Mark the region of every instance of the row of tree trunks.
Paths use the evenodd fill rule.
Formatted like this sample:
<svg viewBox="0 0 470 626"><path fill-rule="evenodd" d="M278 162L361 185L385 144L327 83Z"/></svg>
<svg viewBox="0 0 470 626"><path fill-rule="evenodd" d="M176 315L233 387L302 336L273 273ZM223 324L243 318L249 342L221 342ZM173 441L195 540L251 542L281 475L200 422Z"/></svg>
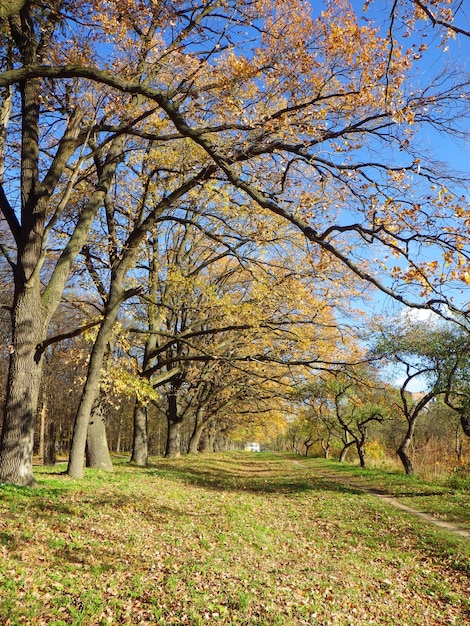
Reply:
<svg viewBox="0 0 470 626"><path fill-rule="evenodd" d="M189 440L187 452L192 455L201 452L214 452L217 448L226 450L229 444L223 438L219 429L208 420L204 420L202 408L196 414L193 430ZM139 466L145 466L148 462L148 415L147 406L140 400L136 399L133 418L134 429L132 453L130 462ZM178 458L181 454L181 431L184 421L184 417L179 415L177 393L169 393L167 397L167 437L165 451L165 458Z"/></svg>

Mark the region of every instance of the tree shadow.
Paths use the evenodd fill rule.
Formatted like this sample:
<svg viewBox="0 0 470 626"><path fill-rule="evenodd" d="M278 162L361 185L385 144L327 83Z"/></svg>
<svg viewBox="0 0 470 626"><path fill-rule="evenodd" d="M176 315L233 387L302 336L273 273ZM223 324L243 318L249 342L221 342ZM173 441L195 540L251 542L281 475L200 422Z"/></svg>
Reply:
<svg viewBox="0 0 470 626"><path fill-rule="evenodd" d="M157 463L142 470L149 476L167 477L179 482L217 491L264 493L291 494L313 491L329 491L356 494L364 493L360 488L317 475L311 472L307 475L301 471L296 475L294 471L286 477L276 468L276 464L267 462L267 466L250 464L235 467L232 461L218 461L217 466L207 469L189 467L176 462L165 460L162 464Z"/></svg>

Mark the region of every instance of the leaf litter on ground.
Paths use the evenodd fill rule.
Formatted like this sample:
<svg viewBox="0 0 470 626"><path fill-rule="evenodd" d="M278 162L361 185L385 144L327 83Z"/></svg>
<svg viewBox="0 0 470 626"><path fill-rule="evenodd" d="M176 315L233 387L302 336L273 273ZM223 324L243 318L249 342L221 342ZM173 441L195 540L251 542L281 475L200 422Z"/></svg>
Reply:
<svg viewBox="0 0 470 626"><path fill-rule="evenodd" d="M46 468L38 468L39 489L31 490L5 486L0 492L0 623L10 626L41 625L97 625L170 624L345 625L379 624L412 625L469 624L470 542L434 527L393 508L371 494L347 485L345 468L319 459L296 459L289 455L242 453L223 453L172 460L158 459L148 468L137 468L118 461L113 475L89 470L82 481L73 481ZM392 493L436 493L436 486L408 482L407 478L350 470L349 477L375 488L386 485Z"/></svg>

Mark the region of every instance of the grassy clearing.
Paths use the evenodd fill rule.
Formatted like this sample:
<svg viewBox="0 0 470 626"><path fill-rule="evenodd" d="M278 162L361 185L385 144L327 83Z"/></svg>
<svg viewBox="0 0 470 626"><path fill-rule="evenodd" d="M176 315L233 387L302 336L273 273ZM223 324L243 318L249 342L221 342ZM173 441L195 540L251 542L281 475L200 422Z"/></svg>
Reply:
<svg viewBox="0 0 470 626"><path fill-rule="evenodd" d="M112 476L88 470L84 481L73 481L38 467L39 489L29 490L5 486L0 490L0 623L8 625L93 625L174 624L341 625L382 624L407 625L470 624L469 574L470 570L470 542L440 531L386 505L375 497L345 484L345 477L376 487L406 491L405 497L429 503L439 488L386 474L363 472L318 460L263 454L238 453L203 457L156 461L152 468L138 469L121 462ZM468 500L468 493L446 490L447 495ZM468 521L464 512L458 521L463 525Z"/></svg>

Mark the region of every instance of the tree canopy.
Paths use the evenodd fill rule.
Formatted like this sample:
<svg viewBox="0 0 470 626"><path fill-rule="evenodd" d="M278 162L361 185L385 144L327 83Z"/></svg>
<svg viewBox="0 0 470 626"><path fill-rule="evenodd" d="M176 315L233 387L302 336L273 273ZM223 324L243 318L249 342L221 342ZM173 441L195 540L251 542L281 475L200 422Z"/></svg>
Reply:
<svg viewBox="0 0 470 626"><path fill-rule="evenodd" d="M422 147L420 140L427 128L456 137L464 135L470 82L460 67L450 68L418 78L427 46L403 46L397 35L398 24L416 34L425 20L442 29L443 38L465 32L453 3L394 2L385 28L361 19L346 0L325 4L320 12L300 0L210 1L201 5L190 0L175 1L109 2L51 0L1 4L0 204L6 235L0 246L15 285L10 304L12 323L10 363L0 449L0 479L23 484L33 484L31 457L45 346L51 345L50 325L64 295L93 283L100 295L98 332L91 351L86 380L77 414L69 473L80 476L90 414L99 393L101 374L113 329L123 307L147 290L140 259L151 237L158 243L169 224L190 224L193 233L203 232L240 264L249 248L250 264L275 263L275 240L286 249L294 243L302 255L292 255L289 271L296 273L303 264L312 269L310 295L317 303L327 281L334 287L334 302L345 287L348 295L372 288L404 305L431 309L446 317L452 311L467 315L467 304L453 297L469 282L468 204L464 195L466 179ZM269 358L284 367L293 352L284 349ZM80 285L76 273L83 258L88 275ZM278 267L277 273L289 290L289 273ZM305 354L296 360L304 363L318 356ZM268 303L270 286L264 286L263 300ZM341 349L330 361L342 360ZM177 269L167 275L174 282ZM195 277L190 288L199 290Z"/></svg>

